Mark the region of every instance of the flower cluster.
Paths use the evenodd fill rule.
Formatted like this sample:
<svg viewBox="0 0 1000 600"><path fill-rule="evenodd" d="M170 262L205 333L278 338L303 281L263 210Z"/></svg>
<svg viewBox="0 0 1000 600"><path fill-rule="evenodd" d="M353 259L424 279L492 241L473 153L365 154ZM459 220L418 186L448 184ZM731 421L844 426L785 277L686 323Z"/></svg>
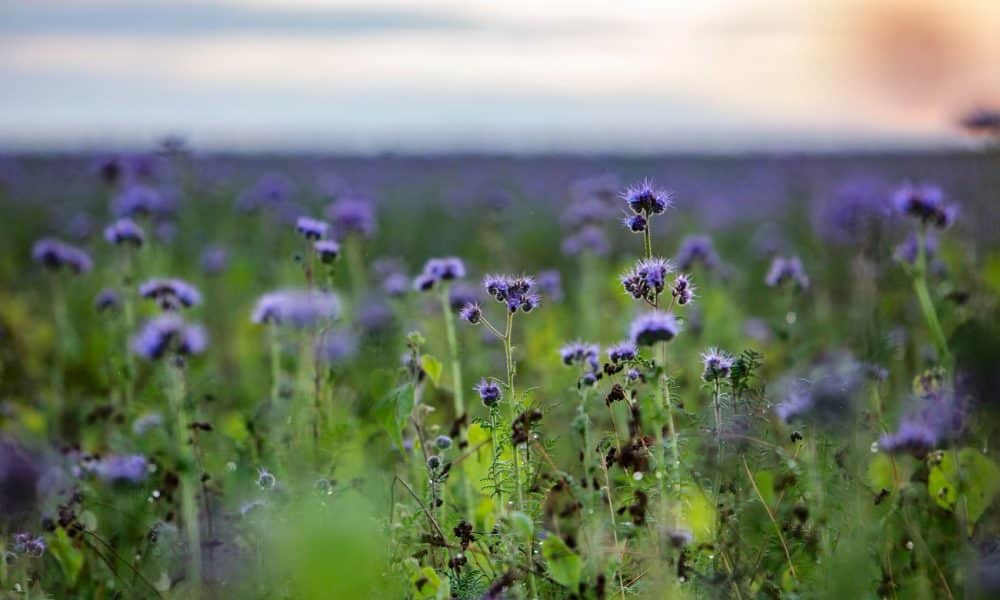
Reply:
<svg viewBox="0 0 1000 600"><path fill-rule="evenodd" d="M104 236L107 241L116 245L129 244L138 247L144 243L145 237L143 230L130 218L121 218L104 229Z"/></svg>
<svg viewBox="0 0 1000 600"><path fill-rule="evenodd" d="M300 216L296 222L296 231L308 240L316 241L326 237L330 225L324 221L304 216Z"/></svg>
<svg viewBox="0 0 1000 600"><path fill-rule="evenodd" d="M527 276L493 275L488 275L483 280L482 284L487 293L497 301L505 304L509 313L514 313L519 309L526 313L530 312L538 306L540 301L539 296L532 291L535 286L534 278Z"/></svg>
<svg viewBox="0 0 1000 600"><path fill-rule="evenodd" d="M695 286L691 283L689 275L681 273L676 276L671 288L671 293L678 305L687 305L694 299Z"/></svg>
<svg viewBox="0 0 1000 600"><path fill-rule="evenodd" d="M199 354L205 350L208 341L206 331L199 325L188 324L178 314L170 312L159 315L146 322L137 334L133 337L131 345L133 352L149 360L155 360L161 358L171 351L180 355L188 355Z"/></svg>
<svg viewBox="0 0 1000 600"><path fill-rule="evenodd" d="M655 187L652 181L645 180L640 183L627 188L621 195L633 213L647 217L661 214L673 205L672 196L669 192ZM643 232L645 228L638 230Z"/></svg>
<svg viewBox="0 0 1000 600"><path fill-rule="evenodd" d="M607 348L607 354L610 362L616 365L636 359L637 353L637 349L634 343L628 342L623 342Z"/></svg>
<svg viewBox="0 0 1000 600"><path fill-rule="evenodd" d="M654 257L640 260L634 267L622 274L620 280L624 290L634 298L644 300L654 305L659 295L664 291L668 274L675 270L671 262L665 259Z"/></svg>
<svg viewBox="0 0 1000 600"><path fill-rule="evenodd" d="M84 250L54 239L46 238L35 242L32 251L32 257L34 261L49 269L54 270L65 268L77 274L89 272L93 267L93 263L89 255Z"/></svg>
<svg viewBox="0 0 1000 600"><path fill-rule="evenodd" d="M902 419L896 432L883 435L878 443L885 452L896 453L909 453L921 458L942 443L955 437L965 428L965 411L957 397L952 393L937 389L926 392L921 396L919 408Z"/></svg>
<svg viewBox="0 0 1000 600"><path fill-rule="evenodd" d="M466 273L464 262L460 258L454 257L446 257L442 258L433 258L428 260L425 264L422 271L413 281L413 288L418 291L430 291L439 281L450 281L465 277Z"/></svg>
<svg viewBox="0 0 1000 600"><path fill-rule="evenodd" d="M721 260L710 237L706 235L691 235L683 238L675 260L679 270L689 270L699 264L710 270L715 269L721 264Z"/></svg>
<svg viewBox="0 0 1000 600"><path fill-rule="evenodd" d="M562 243L562 252L569 256L589 253L599 256L607 254L610 249L610 244L602 225L616 213L612 205L614 193L619 184L615 176L604 176L575 182L570 189L571 202L561 216L561 223L567 234Z"/></svg>
<svg viewBox="0 0 1000 600"><path fill-rule="evenodd" d="M478 393L483 404L489 408L497 405L500 401L502 397L502 391L499 384L484 378L473 388Z"/></svg>
<svg viewBox="0 0 1000 600"><path fill-rule="evenodd" d="M777 287L789 282L799 289L807 289L811 283L806 273L800 258L796 256L788 258L780 256L776 256L773 260L765 279L765 283L770 287Z"/></svg>
<svg viewBox="0 0 1000 600"><path fill-rule="evenodd" d="M702 355L703 371L702 377L704 381L710 382L717 381L728 378L732 369L734 361L732 357L717 348L711 348Z"/></svg>
<svg viewBox="0 0 1000 600"><path fill-rule="evenodd" d="M357 197L345 197L334 202L327 207L325 215L332 223L336 236L340 239L352 234L367 238L374 234L376 227L375 211L371 202L365 199Z"/></svg>
<svg viewBox="0 0 1000 600"><path fill-rule="evenodd" d="M300 328L311 327L322 321L335 319L340 311L340 300L334 293L309 290L286 289L268 293L259 298L252 313L252 322L259 324L264 323L272 323Z"/></svg>
<svg viewBox="0 0 1000 600"><path fill-rule="evenodd" d="M47 547L44 538L40 536L32 536L31 534L22 532L14 535L12 547L14 553L35 558L41 557L45 552Z"/></svg>
<svg viewBox="0 0 1000 600"><path fill-rule="evenodd" d="M143 283L139 288L140 297L156 300L163 310L176 310L182 308L189 308L200 304L202 300L200 292L192 285L178 278L156 278Z"/></svg>
<svg viewBox="0 0 1000 600"><path fill-rule="evenodd" d="M104 482L113 484L128 483L134 484L142 482L147 476L149 463L145 456L138 454L128 455L109 455L84 465L84 469L92 473Z"/></svg>
<svg viewBox="0 0 1000 600"><path fill-rule="evenodd" d="M629 336L632 344L639 346L650 346L660 342L670 341L678 335L681 330L681 325L675 316L671 313L666 313L659 311L652 311L635 318L630 327Z"/></svg>
<svg viewBox="0 0 1000 600"><path fill-rule="evenodd" d="M919 219L924 223L943 229L953 224L957 216L957 206L945 202L942 190L938 186L928 185L905 184L896 191L893 198L896 209L901 214Z"/></svg>

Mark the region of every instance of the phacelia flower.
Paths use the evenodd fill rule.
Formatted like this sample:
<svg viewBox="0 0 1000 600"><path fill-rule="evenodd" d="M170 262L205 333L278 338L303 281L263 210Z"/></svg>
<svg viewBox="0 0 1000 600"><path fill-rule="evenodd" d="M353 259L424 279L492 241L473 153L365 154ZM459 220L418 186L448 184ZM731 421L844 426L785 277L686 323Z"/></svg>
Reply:
<svg viewBox="0 0 1000 600"><path fill-rule="evenodd" d="M955 220L957 216L957 206L945 202L942 190L938 186L928 185L905 184L896 191L893 199L895 207L899 213L919 219L923 222L942 229L949 227Z"/></svg>
<svg viewBox="0 0 1000 600"><path fill-rule="evenodd" d="M683 239L675 259L678 269L685 270L690 270L696 266L700 265L710 270L718 267L722 263L711 239L708 235L690 235Z"/></svg>
<svg viewBox="0 0 1000 600"><path fill-rule="evenodd" d="M557 270L552 269L542 271L537 274L537 281L538 287L542 295L548 300L554 302L560 302L564 297L562 285L561 273Z"/></svg>
<svg viewBox="0 0 1000 600"><path fill-rule="evenodd" d="M452 438L446 435L439 435L435 440L435 445L438 449L442 450L446 450L452 447L453 442Z"/></svg>
<svg viewBox="0 0 1000 600"><path fill-rule="evenodd" d="M662 341L672 340L681 330L681 325L672 313L665 313L658 311L654 311L639 316L632 323L630 327L630 340L637 346L650 346Z"/></svg>
<svg viewBox="0 0 1000 600"><path fill-rule="evenodd" d="M122 191L112 200L112 211L118 217L132 217L154 215L171 215L174 209L172 200L162 192L152 187L140 184L132 184Z"/></svg>
<svg viewBox="0 0 1000 600"><path fill-rule="evenodd" d="M887 198L886 186L881 180L870 177L853 177L844 181L830 194L820 199L814 210L813 218L814 228L824 240L843 245L856 245L872 240L881 223L891 216L892 210Z"/></svg>
<svg viewBox="0 0 1000 600"><path fill-rule="evenodd" d="M227 268L229 260L229 254L225 246L218 244L212 244L203 248L200 259L201 270L207 275L217 275L223 272Z"/></svg>
<svg viewBox="0 0 1000 600"><path fill-rule="evenodd" d="M498 384L484 378L473 388L479 393L481 400L486 407L492 407L498 404L502 397L502 391Z"/></svg>
<svg viewBox="0 0 1000 600"><path fill-rule="evenodd" d="M81 249L51 238L47 238L36 241L31 252L34 261L49 269L54 270L65 268L77 274L89 272L93 267L93 263L89 255Z"/></svg>
<svg viewBox="0 0 1000 600"><path fill-rule="evenodd" d="M330 329L322 332L315 343L315 356L317 360L328 365L336 365L347 361L357 352L358 342L356 335L347 329Z"/></svg>
<svg viewBox="0 0 1000 600"><path fill-rule="evenodd" d="M104 482L115 484L134 484L141 483L148 475L148 462L145 456L138 454L128 455L107 455L89 466L89 470Z"/></svg>
<svg viewBox="0 0 1000 600"><path fill-rule="evenodd" d="M132 339L131 345L133 352L149 360L155 360L164 356L171 351L183 355L201 354L207 346L207 334L202 326L186 323L177 313L165 313L148 320Z"/></svg>
<svg viewBox="0 0 1000 600"><path fill-rule="evenodd" d="M463 282L459 282L452 286L448 294L448 299L450 307L455 311L459 311L467 305L477 302L477 290L470 285Z"/></svg>
<svg viewBox="0 0 1000 600"><path fill-rule="evenodd" d="M775 406L775 412L782 421L805 420L821 425L829 427L848 422L850 417L855 411L858 394L865 380L863 367L848 356L839 356L813 368L806 378L785 380L776 387L783 396L783 400Z"/></svg>
<svg viewBox="0 0 1000 600"><path fill-rule="evenodd" d="M354 233L363 237L371 237L375 230L376 224L374 207L370 201L355 197L348 197L335 201L326 208L325 215L332 223L338 240Z"/></svg>
<svg viewBox="0 0 1000 600"><path fill-rule="evenodd" d="M236 202L236 207L240 212L251 213L264 208L272 208L287 203L291 200L294 190L294 186L290 178L280 173L264 173L252 186L241 192Z"/></svg>
<svg viewBox="0 0 1000 600"><path fill-rule="evenodd" d="M460 258L454 257L446 257L444 258L433 258L428 260L425 264L422 271L414 280L413 288L419 291L427 291L431 289L440 281L450 281L465 277L466 273L464 262Z"/></svg>
<svg viewBox="0 0 1000 600"><path fill-rule="evenodd" d="M634 213L648 216L654 214L661 214L673 205L671 193L655 188L651 180L645 180L641 183L629 187L622 193L622 197Z"/></svg>
<svg viewBox="0 0 1000 600"><path fill-rule="evenodd" d="M894 258L898 261L911 265L915 265L918 259L919 249L918 236L914 233L908 236L905 241L896 246L894 253ZM937 236L929 232L924 238L924 247L925 259L928 263L932 261L938 252L939 244Z"/></svg>
<svg viewBox="0 0 1000 600"><path fill-rule="evenodd" d="M202 299L200 293L194 286L178 278L155 278L140 285L139 289L140 297L156 300L163 310L175 310L181 308L189 308L200 304Z"/></svg>
<svg viewBox="0 0 1000 600"><path fill-rule="evenodd" d="M532 292L536 286L534 279L529 276L487 275L483 280L482 284L487 293L497 301L506 305L509 312L514 313L519 309L527 313L537 307L540 301L539 297Z"/></svg>
<svg viewBox="0 0 1000 600"><path fill-rule="evenodd" d="M99 312L112 311L117 309L121 303L121 299L118 293L114 289L105 288L100 291L95 298L94 303L95 309Z"/></svg>
<svg viewBox="0 0 1000 600"><path fill-rule="evenodd" d="M595 344L590 344L578 340L564 345L559 351L562 362L567 366L579 363L583 363L596 364L599 359L600 348Z"/></svg>
<svg viewBox="0 0 1000 600"><path fill-rule="evenodd" d="M478 324L482 318L482 310L478 303L469 303L462 307L459 313L460 318L472 324Z"/></svg>
<svg viewBox="0 0 1000 600"><path fill-rule="evenodd" d="M811 283L805 271L802 263L798 256L789 258L779 256L774 258L765 279L765 283L770 287L777 287L789 282L799 289L807 289Z"/></svg>
<svg viewBox="0 0 1000 600"><path fill-rule="evenodd" d="M607 349L607 354L610 361L615 364L630 361L635 359L637 354L637 349L635 345L630 342L623 342Z"/></svg>
<svg viewBox="0 0 1000 600"><path fill-rule="evenodd" d="M117 245L128 244L138 247L143 244L145 237L143 230L130 218L121 218L104 229L104 238L109 242Z"/></svg>
<svg viewBox="0 0 1000 600"><path fill-rule="evenodd" d="M892 453L909 453L918 457L922 457L943 443L958 437L966 427L966 411L959 399L953 393L938 389L923 394L920 398L918 408L901 419L898 430L894 433L883 435L879 443L884 451Z"/></svg>
<svg viewBox="0 0 1000 600"><path fill-rule="evenodd" d="M410 290L410 279L403 273L393 273L386 276L382 281L381 286L384 293L391 297L397 297L405 295Z"/></svg>
<svg viewBox="0 0 1000 600"><path fill-rule="evenodd" d="M308 240L319 240L325 237L329 228L329 224L324 221L304 216L300 216L296 221L296 231Z"/></svg>
<svg viewBox="0 0 1000 600"><path fill-rule="evenodd" d="M603 229L596 226L586 226L563 239L561 246L562 252L568 256L573 256L588 252L597 256L605 256L610 250L610 243Z"/></svg>
<svg viewBox="0 0 1000 600"><path fill-rule="evenodd" d="M733 358L727 354L715 348L711 348L702 354L703 370L703 379L709 382L727 378L729 377L733 364Z"/></svg>
<svg viewBox="0 0 1000 600"><path fill-rule="evenodd" d="M44 538L40 536L33 536L28 533L18 533L14 535L12 547L13 551L17 554L22 554L34 558L38 558L44 555L47 547Z"/></svg>
<svg viewBox="0 0 1000 600"><path fill-rule="evenodd" d="M690 276L682 273L676 276L671 287L671 295L675 298L678 305L687 305L693 300L695 293L695 287L690 280Z"/></svg>
<svg viewBox="0 0 1000 600"><path fill-rule="evenodd" d="M252 315L252 321L257 324L272 323L300 328L311 327L322 321L335 319L340 313L340 302L338 297L332 293L313 290L302 290L290 289L271 292L260 297L255 305Z"/></svg>
<svg viewBox="0 0 1000 600"><path fill-rule="evenodd" d="M317 255L323 263L332 263L339 255L340 251L340 247L339 243L333 240L319 240L314 242L313 248Z"/></svg>
<svg viewBox="0 0 1000 600"><path fill-rule="evenodd" d="M647 221L646 217L640 214L633 214L625 216L622 221L625 228L630 231L638 233L643 232L647 229Z"/></svg>
<svg viewBox="0 0 1000 600"><path fill-rule="evenodd" d="M665 288L667 275L674 269L670 261L660 258L654 257L647 259L642 259L631 269L623 274L620 280L625 291L636 299L644 299L650 302L654 302L659 294L663 292Z"/></svg>

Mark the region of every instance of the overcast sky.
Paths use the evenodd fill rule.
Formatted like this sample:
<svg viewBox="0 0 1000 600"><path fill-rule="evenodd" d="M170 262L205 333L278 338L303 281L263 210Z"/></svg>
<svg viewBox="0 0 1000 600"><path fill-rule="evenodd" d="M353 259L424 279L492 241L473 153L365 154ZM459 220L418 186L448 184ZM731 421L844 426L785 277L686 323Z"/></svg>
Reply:
<svg viewBox="0 0 1000 600"><path fill-rule="evenodd" d="M1000 4L997 0L621 0L566 2L559 0L274 0L6 0L0 10L0 146L38 148L147 144L166 133L182 133L196 148L443 151L456 150L617 152L873 148L954 144L960 139L952 123L965 109L1000 102Z"/></svg>

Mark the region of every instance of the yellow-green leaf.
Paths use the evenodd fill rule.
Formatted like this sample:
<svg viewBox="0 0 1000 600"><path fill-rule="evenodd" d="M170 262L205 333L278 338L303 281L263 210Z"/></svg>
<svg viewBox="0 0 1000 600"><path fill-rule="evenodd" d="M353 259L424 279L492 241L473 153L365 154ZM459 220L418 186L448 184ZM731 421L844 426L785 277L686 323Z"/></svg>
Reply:
<svg viewBox="0 0 1000 600"><path fill-rule="evenodd" d="M434 384L436 386L438 386L443 367L441 362L432 355L428 354L421 355L421 367Z"/></svg>
<svg viewBox="0 0 1000 600"><path fill-rule="evenodd" d="M943 508L963 514L968 525L970 534L975 524L989 506L1000 491L1000 469L993 461L972 448L965 448L958 451L948 451L943 453L940 462L931 468L928 479L928 491L937 504Z"/></svg>
<svg viewBox="0 0 1000 600"><path fill-rule="evenodd" d="M575 592L578 588L582 569L582 562L580 557L569 548L561 538L555 535L550 535L542 544L542 553L546 560L550 577L555 581Z"/></svg>

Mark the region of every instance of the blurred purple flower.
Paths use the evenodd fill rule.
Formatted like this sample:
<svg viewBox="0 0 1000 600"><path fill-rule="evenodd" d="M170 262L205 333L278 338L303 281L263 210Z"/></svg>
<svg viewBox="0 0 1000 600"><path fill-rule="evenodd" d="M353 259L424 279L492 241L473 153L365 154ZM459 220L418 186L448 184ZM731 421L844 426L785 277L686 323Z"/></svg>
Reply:
<svg viewBox="0 0 1000 600"><path fill-rule="evenodd" d="M675 260L678 270L690 270L695 266L699 264L710 270L717 268L721 263L711 238L705 234L687 236L682 241Z"/></svg>
<svg viewBox="0 0 1000 600"><path fill-rule="evenodd" d="M333 293L316 291L288 289L268 293L259 298L252 313L252 322L259 324L264 323L273 323L301 328L307 328L315 325L321 321L332 320L339 316L340 308L339 298Z"/></svg>
<svg viewBox="0 0 1000 600"><path fill-rule="evenodd" d="M178 278L155 278L142 283L139 287L139 293L141 297L156 300L163 310L177 310L181 308L189 308L200 304L202 300L200 292L192 285Z"/></svg>
<svg viewBox="0 0 1000 600"><path fill-rule="evenodd" d="M203 327L185 322L178 314L170 312L159 315L147 321L133 338L131 345L133 352L149 360L156 360L164 356L171 351L181 355L201 354L207 346L207 335Z"/></svg>
<svg viewBox="0 0 1000 600"><path fill-rule="evenodd" d="M634 319L630 327L629 338L637 346L650 346L662 341L669 341L678 335L681 330L680 324L672 313L666 313L654 311L641 315Z"/></svg>
<svg viewBox="0 0 1000 600"><path fill-rule="evenodd" d="M104 229L104 236L107 241L116 245L129 244L138 247L143 244L145 237L143 230L130 218L124 217L116 221Z"/></svg>
<svg viewBox="0 0 1000 600"><path fill-rule="evenodd" d="M49 269L55 270L66 268L77 274L89 272L93 267L93 263L89 255L81 249L51 238L46 238L38 241L33 245L32 256L34 261Z"/></svg>
<svg viewBox="0 0 1000 600"><path fill-rule="evenodd" d="M329 205L325 212L326 217L332 222L334 230L339 240L354 233L363 237L370 237L374 234L376 226L375 211L372 203L368 200L356 197L347 197L336 201Z"/></svg>

